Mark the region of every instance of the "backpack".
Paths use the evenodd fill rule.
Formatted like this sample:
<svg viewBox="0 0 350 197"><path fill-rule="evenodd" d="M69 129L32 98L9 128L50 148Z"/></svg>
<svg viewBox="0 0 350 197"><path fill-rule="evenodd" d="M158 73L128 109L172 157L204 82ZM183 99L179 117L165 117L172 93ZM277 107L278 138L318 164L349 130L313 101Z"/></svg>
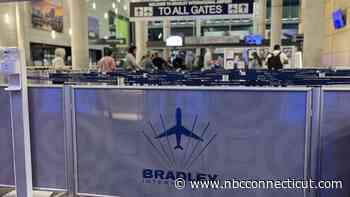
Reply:
<svg viewBox="0 0 350 197"><path fill-rule="evenodd" d="M283 62L282 64L280 56L282 52L281 51L278 55L270 54L273 55L269 58L267 63L269 70L276 70L283 69Z"/></svg>

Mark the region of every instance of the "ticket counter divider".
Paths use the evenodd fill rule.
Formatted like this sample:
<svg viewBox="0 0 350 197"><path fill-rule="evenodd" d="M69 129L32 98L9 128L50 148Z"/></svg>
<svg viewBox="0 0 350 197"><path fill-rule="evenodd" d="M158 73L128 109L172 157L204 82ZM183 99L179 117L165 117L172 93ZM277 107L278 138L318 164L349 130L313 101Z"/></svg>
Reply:
<svg viewBox="0 0 350 197"><path fill-rule="evenodd" d="M212 127L208 133L208 142L211 136L217 136L218 142L213 141L194 164L193 169L220 174L225 178L245 176L240 171L248 173L252 171L251 177L262 178L275 178L279 176L295 176L302 179L327 180L338 178L350 171L345 156L340 156L346 144L343 140L347 139L346 122L338 114L350 113L344 110L345 97L350 96L350 89L314 88L252 88L160 87L156 88L132 87L117 88L113 87L45 86L29 86L30 123L32 155L33 187L37 190L51 191L57 193L66 192L71 196L127 196L128 192L132 196L147 196L153 194L159 195L160 190L169 196L193 196L193 193L179 193L152 185L140 185L138 177L140 165L146 167L156 166L161 169L167 169L156 155L155 150L146 139L159 143L153 139L145 137L151 134L148 123L152 123L156 127L162 128L163 123L167 129L174 123L175 107L181 107L186 128L192 124L191 120L198 115L198 128L203 129L209 120ZM14 189L14 176L11 161L0 160L0 174L6 173L0 178L0 188ZM285 193L284 196L322 197L327 196L345 197L346 192L338 191L306 191ZM13 152L10 139L0 141L1 152L9 155ZM6 105L8 94L3 90L4 86L0 86L0 101ZM9 136L9 128L0 125L1 136ZM220 194L209 192L196 192L198 196L207 197ZM1 121L6 121L6 108L0 107ZM228 148L236 157L219 157L220 153L226 154ZM279 191L270 191L269 196L280 196ZM285 163L286 155L293 158L294 162ZM243 191L237 191L239 196L252 195ZM224 131L233 126L233 134ZM335 147L337 152L333 158L331 150ZM223 192L222 196L233 195L230 192ZM250 162L261 162L257 167ZM212 163L213 158L222 164ZM255 131L252 133L244 133L245 130ZM132 176L128 179L123 171ZM256 191L261 197L266 194ZM340 129L334 128L334 132L329 131L333 126ZM165 149L171 153L177 150ZM271 117L266 117L267 113L272 113ZM237 151L244 148L246 152ZM227 167L224 163L233 164ZM258 124L260 128L252 128ZM151 158L143 158L143 154ZM178 161L175 154L174 161ZM255 172L252 167L258 168ZM7 182L1 179L8 178ZM337 114L337 110L343 112Z"/></svg>

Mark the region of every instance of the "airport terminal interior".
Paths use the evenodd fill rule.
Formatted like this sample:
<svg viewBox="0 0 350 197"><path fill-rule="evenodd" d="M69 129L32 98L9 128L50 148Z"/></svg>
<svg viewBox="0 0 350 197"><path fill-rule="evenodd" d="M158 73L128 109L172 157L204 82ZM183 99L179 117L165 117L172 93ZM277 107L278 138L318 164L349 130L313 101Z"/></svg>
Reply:
<svg viewBox="0 0 350 197"><path fill-rule="evenodd" d="M234 197L350 197L350 23L350 0L0 0L0 197Z"/></svg>

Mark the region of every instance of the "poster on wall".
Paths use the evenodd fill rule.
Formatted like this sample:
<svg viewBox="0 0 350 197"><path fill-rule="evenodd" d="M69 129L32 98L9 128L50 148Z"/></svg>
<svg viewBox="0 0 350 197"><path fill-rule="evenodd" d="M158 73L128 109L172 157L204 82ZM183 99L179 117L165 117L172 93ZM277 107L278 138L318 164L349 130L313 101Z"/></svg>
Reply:
<svg viewBox="0 0 350 197"><path fill-rule="evenodd" d="M34 28L49 31L63 32L63 21L64 12L63 5L63 0L32 0L32 24Z"/></svg>
<svg viewBox="0 0 350 197"><path fill-rule="evenodd" d="M97 17L89 16L88 19L88 34L90 39L98 39L99 37L99 19Z"/></svg>

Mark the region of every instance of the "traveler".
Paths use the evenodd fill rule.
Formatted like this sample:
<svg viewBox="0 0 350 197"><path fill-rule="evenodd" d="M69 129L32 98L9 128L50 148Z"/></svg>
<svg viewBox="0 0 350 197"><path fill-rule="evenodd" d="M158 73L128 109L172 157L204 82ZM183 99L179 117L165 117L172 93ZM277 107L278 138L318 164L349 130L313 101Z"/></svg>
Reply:
<svg viewBox="0 0 350 197"><path fill-rule="evenodd" d="M195 59L194 55L192 51L188 51L186 54L185 61L185 65L186 65L188 69L192 70L194 65Z"/></svg>
<svg viewBox="0 0 350 197"><path fill-rule="evenodd" d="M128 53L126 57L127 65L127 70L134 71L138 71L142 70L142 67L137 64L136 57L136 49L138 49L134 46L131 46L128 51Z"/></svg>
<svg viewBox="0 0 350 197"><path fill-rule="evenodd" d="M160 56L158 52L155 52L153 56L153 57L152 61L154 66L159 70L165 70L165 69L167 66L167 62L161 57Z"/></svg>
<svg viewBox="0 0 350 197"><path fill-rule="evenodd" d="M279 70L283 69L285 65L289 63L288 57L281 51L281 49L280 45L275 45L274 48L273 52L268 55L266 61L266 65L267 65L269 70Z"/></svg>
<svg viewBox="0 0 350 197"><path fill-rule="evenodd" d="M203 69L206 70L211 69L211 68L213 64L213 54L215 50L213 49L215 48L207 48L206 51L204 58L204 62Z"/></svg>
<svg viewBox="0 0 350 197"><path fill-rule="evenodd" d="M149 71L151 71L155 69L155 67L152 61L151 55L152 54L148 53L147 54L143 56L141 60L141 64L144 69L144 70Z"/></svg>
<svg viewBox="0 0 350 197"><path fill-rule="evenodd" d="M52 62L53 68L57 71L67 69L65 64L65 60L64 59L66 54L65 49L61 48L57 48L55 51L55 57Z"/></svg>
<svg viewBox="0 0 350 197"><path fill-rule="evenodd" d="M105 56L98 62L97 67L99 72L106 73L112 72L116 70L116 63L114 59L111 55L111 51L106 51L105 54Z"/></svg>

